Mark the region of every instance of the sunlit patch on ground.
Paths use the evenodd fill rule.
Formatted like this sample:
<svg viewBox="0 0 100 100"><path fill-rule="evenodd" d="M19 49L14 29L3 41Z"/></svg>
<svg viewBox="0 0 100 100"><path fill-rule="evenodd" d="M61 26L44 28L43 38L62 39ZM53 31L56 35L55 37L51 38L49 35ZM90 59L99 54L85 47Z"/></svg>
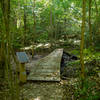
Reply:
<svg viewBox="0 0 100 100"><path fill-rule="evenodd" d="M29 100L41 100L40 97L36 97L38 98L33 98Z"/></svg>

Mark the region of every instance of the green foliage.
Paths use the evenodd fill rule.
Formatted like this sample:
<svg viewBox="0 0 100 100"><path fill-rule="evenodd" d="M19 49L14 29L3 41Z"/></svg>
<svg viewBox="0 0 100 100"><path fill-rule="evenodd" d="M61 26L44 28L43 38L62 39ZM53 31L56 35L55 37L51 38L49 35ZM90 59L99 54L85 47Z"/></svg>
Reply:
<svg viewBox="0 0 100 100"><path fill-rule="evenodd" d="M34 2L35 1L29 0L24 0L26 1L20 0L20 2L17 0L12 0L11 3L11 20L10 18L11 24L11 30L14 30L13 34L16 35L13 45L16 41L17 42L15 47L21 47L17 44L20 44L20 39L18 42L16 38L20 36L19 35L21 35L21 40L23 39L23 35L27 35L26 36L26 41L25 45L33 43L33 41L34 39L34 42L41 42L48 41L49 38L50 40L50 36L47 40L47 37L52 29L52 31L52 35L53 34L51 38L56 39L55 38L59 39L63 35L67 36L68 35L76 34L80 37L81 27L82 7L82 1L74 0L40 0L36 0L35 8L33 8ZM94 17L96 16L95 14L96 10L95 9L95 5L93 5L93 10L94 12L92 16L93 20L92 19L93 25L93 40L95 41L94 44L96 45L96 49L99 49L99 39L97 34L97 36L94 34L98 32L97 27L98 26L99 26L99 21L100 22L98 17ZM34 23L33 12L34 10L36 17L36 33L34 33L33 27ZM26 14L26 27L27 31L26 34L24 34L24 10ZM86 46L90 45L88 43L89 42L88 25L86 28L86 43L84 43L89 45ZM50 25L50 11L52 11L52 28L51 30ZM1 22L1 18L2 14L0 10L0 25L2 25ZM35 39L32 38L36 35ZM97 1L97 5L99 2L100 1ZM87 19L88 19L88 13L87 15ZM88 22L86 19L86 23L88 23ZM15 33L18 32L18 35ZM94 25L98 23L98 25L96 25ZM87 9L88 11L88 6ZM12 28L15 27L14 29ZM19 24L19 28L18 26ZM45 36L44 34L45 32Z"/></svg>
<svg viewBox="0 0 100 100"><path fill-rule="evenodd" d="M78 55L79 57L80 51L78 50L72 50L71 53L75 55Z"/></svg>
<svg viewBox="0 0 100 100"><path fill-rule="evenodd" d="M93 81L88 79L88 78L84 80L84 84L82 86L81 79L75 86L75 90L76 90L75 94L75 98L81 100L98 100L100 98L99 95L99 90L97 93L96 90L94 87L96 86L96 83Z"/></svg>
<svg viewBox="0 0 100 100"><path fill-rule="evenodd" d="M95 52L90 48L86 49L84 49L83 53L84 51L84 57L85 61L89 61L88 62L93 60L94 59L99 60L100 58L100 53L96 52Z"/></svg>
<svg viewBox="0 0 100 100"><path fill-rule="evenodd" d="M26 39L27 43L24 44L29 44L33 42L32 39L35 35L37 35L35 39L33 39L37 42L41 42L48 41L49 38L50 40L50 36L47 40L47 36L51 30L49 27L50 27L50 12L52 9L52 21L53 27L52 31L54 35L53 34L52 38L55 39L55 37L59 37L60 38L64 33L64 35L76 33L78 34L80 32L80 28L77 26L80 25L79 19L80 20L81 20L79 16L81 14L77 12L81 11L80 10L79 7L73 7L71 6L76 6L77 3L72 0L60 0L62 1L56 0L50 1L44 0L38 1L36 0L35 8L33 9L33 7L34 2L30 0L26 0L26 1L21 0L20 2L13 0L11 2L11 22L13 22L12 25L14 24L16 28L17 26L18 27L17 29L15 28L14 31L19 31L17 36L19 37L20 33L20 29L21 30L23 31L21 33L23 34L21 38L22 39L23 39L24 31L24 11L25 9L26 17L27 30L26 35L27 36ZM36 17L36 32L34 35L33 28L34 21L33 16L33 11L34 10ZM14 45L15 41L18 42L16 39L18 37L16 37L14 43L13 43ZM48 34L44 36L44 33ZM15 44L20 44L20 42ZM55 36L56 33L57 36ZM18 26L19 24L19 27Z"/></svg>
<svg viewBox="0 0 100 100"><path fill-rule="evenodd" d="M54 43L54 47L51 48L57 48L55 45L57 41L62 40L60 39L64 40L64 43L61 43L61 46L57 45L59 49L61 47L67 49L72 47L73 48L74 46L72 42L68 42L71 40L67 36L77 35L78 36L77 40L81 40L80 35L81 31L82 5L82 0L35 0L35 7L34 4L34 0L10 0L10 12L9 16L10 16L9 22L8 21L4 26L3 13L4 13L7 14L7 12L5 13L6 9L6 7L3 12L0 4L0 47L1 47L2 43L4 47L2 51L6 54L4 55L6 59L1 58L0 59L3 59L7 66L9 67L10 63L10 59L9 59L12 53L9 47L12 46L14 50L19 49L24 46L30 45L34 43L45 43L50 42ZM99 12L98 13L97 13L95 5L93 0L91 19L92 18L92 35L93 48L88 48L89 44L89 37L88 18L88 7L86 8L86 12L87 12L86 16L85 41L85 47L88 49L84 49L84 58L85 64L90 63L90 68L92 63L93 65L94 63L95 71L97 74L99 72L95 69L100 65L95 62L100 60L100 53L94 52L94 50L100 50L100 16ZM96 98L98 98L99 93L95 94L91 93L96 90L91 90L94 85L93 81L85 80L83 89L82 87L81 89L81 83L77 84L76 89L77 87L76 96L76 97L80 96L80 100L96 100ZM68 65L66 66L80 67L80 62L78 59L77 61L68 63ZM78 50L74 49L71 53L80 57L80 50ZM99 11L100 10L100 0L95 0L97 1L97 5L98 11ZM36 26L36 31L34 31L34 21L36 19L35 28ZM10 27L9 30L7 26L7 25L9 23ZM8 1L6 0L1 0L0 3L4 1ZM8 43L8 42L10 36L10 43ZM36 18L34 20L34 18L34 14ZM91 70L89 70L85 73L87 73ZM11 89L13 90L14 85ZM6 2L4 2L5 6ZM1 50L0 54L2 54ZM9 18L4 18L7 19ZM38 50L40 49L39 47Z"/></svg>
<svg viewBox="0 0 100 100"><path fill-rule="evenodd" d="M40 43L44 43L48 41L48 34L46 33L42 33L42 35L41 33L39 37L37 37L36 41Z"/></svg>
<svg viewBox="0 0 100 100"><path fill-rule="evenodd" d="M13 41L12 45L14 49L20 49L22 46L21 42L20 44L19 41L15 40L16 41Z"/></svg>
<svg viewBox="0 0 100 100"><path fill-rule="evenodd" d="M80 63L80 60L76 60L78 61L73 61L68 63L67 66L71 66L76 67L74 66L79 67Z"/></svg>

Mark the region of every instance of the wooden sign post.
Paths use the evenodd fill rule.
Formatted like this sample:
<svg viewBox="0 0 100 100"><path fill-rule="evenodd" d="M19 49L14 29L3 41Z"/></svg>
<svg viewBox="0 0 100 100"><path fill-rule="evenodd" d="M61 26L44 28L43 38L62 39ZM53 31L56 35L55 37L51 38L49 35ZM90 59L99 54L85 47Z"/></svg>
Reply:
<svg viewBox="0 0 100 100"><path fill-rule="evenodd" d="M26 81L26 72L25 67L25 63L21 63L20 66L20 72L19 79L20 77L20 82L25 83Z"/></svg>
<svg viewBox="0 0 100 100"><path fill-rule="evenodd" d="M29 59L28 58L27 54L24 52L17 52L16 54L18 59L20 63L20 69L19 67L20 71L19 69L20 73L19 78L20 78L20 82L25 83L27 78L26 79L26 74L25 63L28 62Z"/></svg>

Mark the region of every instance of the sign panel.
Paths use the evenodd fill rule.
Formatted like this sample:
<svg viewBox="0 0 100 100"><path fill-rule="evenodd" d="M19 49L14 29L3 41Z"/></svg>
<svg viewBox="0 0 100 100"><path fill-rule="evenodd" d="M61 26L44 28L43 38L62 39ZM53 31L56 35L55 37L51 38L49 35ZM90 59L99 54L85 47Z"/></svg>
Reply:
<svg viewBox="0 0 100 100"><path fill-rule="evenodd" d="M25 63L29 61L29 59L26 53L24 52L16 52L17 57L20 63Z"/></svg>

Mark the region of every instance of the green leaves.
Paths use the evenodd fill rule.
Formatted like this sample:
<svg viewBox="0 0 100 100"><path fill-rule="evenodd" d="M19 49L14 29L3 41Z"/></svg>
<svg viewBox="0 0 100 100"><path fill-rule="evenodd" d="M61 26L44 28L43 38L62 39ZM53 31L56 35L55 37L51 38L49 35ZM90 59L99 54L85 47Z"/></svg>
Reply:
<svg viewBox="0 0 100 100"><path fill-rule="evenodd" d="M95 82L92 80L88 78L84 80L84 84L82 89L82 85L80 81L82 80L80 80L75 86L76 90L75 88L76 92L75 93L75 98L81 100L97 100L99 98L99 94L98 96L99 92L96 92L96 89L94 87L96 86L96 82Z"/></svg>

